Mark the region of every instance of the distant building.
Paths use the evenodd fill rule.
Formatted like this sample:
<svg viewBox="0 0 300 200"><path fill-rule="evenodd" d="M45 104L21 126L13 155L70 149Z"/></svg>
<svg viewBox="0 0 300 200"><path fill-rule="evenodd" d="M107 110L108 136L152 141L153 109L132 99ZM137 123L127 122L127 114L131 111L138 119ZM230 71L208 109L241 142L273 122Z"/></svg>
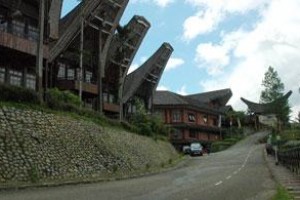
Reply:
<svg viewBox="0 0 300 200"><path fill-rule="evenodd" d="M250 113L248 123L250 124L254 124L255 129L258 130L264 125L272 126L275 128L274 126L278 126L276 128L281 131L281 123L282 123L278 118L277 114L278 116L279 109L276 108L284 102L288 100L292 93L292 91L289 91L283 96L269 103L256 103L248 100L242 97L241 96L241 100L248 106L248 112Z"/></svg>
<svg viewBox="0 0 300 200"><path fill-rule="evenodd" d="M155 114L161 117L165 124L172 128L169 136L172 143L180 150L183 145L187 145L193 142L200 142L204 145L208 145L213 141L222 139L223 132L221 128L222 120L226 111L232 107L226 105L232 95L231 89L223 89L225 90L220 90L184 96L168 91L157 91L154 96L153 104L153 109Z"/></svg>

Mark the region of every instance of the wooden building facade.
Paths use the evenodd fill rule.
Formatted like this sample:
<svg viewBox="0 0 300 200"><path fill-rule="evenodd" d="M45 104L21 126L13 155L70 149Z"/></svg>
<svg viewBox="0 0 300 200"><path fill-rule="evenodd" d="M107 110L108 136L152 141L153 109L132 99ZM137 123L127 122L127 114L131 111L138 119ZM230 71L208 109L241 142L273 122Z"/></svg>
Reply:
<svg viewBox="0 0 300 200"><path fill-rule="evenodd" d="M223 133L221 127L221 121L222 117L225 113L223 111L226 104L232 95L230 88L222 90L192 95L184 96L168 91L157 91L154 96L154 113L162 118L165 124L172 128L169 137L174 146L180 151L183 145L188 145L194 142L200 142L205 146L216 140L221 140Z"/></svg>
<svg viewBox="0 0 300 200"><path fill-rule="evenodd" d="M61 12L63 0L0 0L0 84L6 84L24 87L37 90L42 84L43 92L50 88L56 87L62 90L69 90L80 96L83 106L100 111L109 116L122 118L124 113L123 108L132 96L128 96L128 91L131 87L128 83L131 75L126 75L134 57L151 25L143 16L134 16L123 28L119 23L129 0L87 0L80 3L70 12L61 19ZM165 55L165 50L159 50L151 59L141 66L137 71L144 71L144 75L152 74L156 82L147 96L148 100L156 87L165 66L171 54ZM42 70L38 68L37 53L41 34L45 37L42 42L43 46ZM40 33L41 9L44 13L44 32ZM155 66L159 66L158 72L153 72ZM133 84L137 88L143 82ZM135 95L138 93L130 91L130 95ZM43 77L38 76L41 72Z"/></svg>

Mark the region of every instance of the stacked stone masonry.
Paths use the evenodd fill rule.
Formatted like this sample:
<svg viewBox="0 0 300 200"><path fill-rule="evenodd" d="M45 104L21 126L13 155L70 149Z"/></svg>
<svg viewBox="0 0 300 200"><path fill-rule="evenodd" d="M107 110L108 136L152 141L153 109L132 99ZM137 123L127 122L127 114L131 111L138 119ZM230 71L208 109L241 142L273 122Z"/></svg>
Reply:
<svg viewBox="0 0 300 200"><path fill-rule="evenodd" d="M66 116L27 109L20 109L4 106L0 106L0 183L17 182L26 182L68 180L87 178L108 177L116 172L125 174L151 167L161 166L171 160L177 159L178 155L172 146L166 142L158 141L121 130L110 128L100 126L92 122L76 119Z"/></svg>

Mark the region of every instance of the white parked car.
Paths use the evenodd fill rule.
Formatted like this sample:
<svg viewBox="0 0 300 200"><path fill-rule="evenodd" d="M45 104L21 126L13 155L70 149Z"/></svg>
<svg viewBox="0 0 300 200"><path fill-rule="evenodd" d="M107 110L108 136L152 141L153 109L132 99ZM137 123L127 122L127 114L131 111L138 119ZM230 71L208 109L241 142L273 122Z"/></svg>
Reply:
<svg viewBox="0 0 300 200"><path fill-rule="evenodd" d="M198 142L193 142L195 143L191 143L190 148L190 155L197 155L202 156L203 154L203 146Z"/></svg>

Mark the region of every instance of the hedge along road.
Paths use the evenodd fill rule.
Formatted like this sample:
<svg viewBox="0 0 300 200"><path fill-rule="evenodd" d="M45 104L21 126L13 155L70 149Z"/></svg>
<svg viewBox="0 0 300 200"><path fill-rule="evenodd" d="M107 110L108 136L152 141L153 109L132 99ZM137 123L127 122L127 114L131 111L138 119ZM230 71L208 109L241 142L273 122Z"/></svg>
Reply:
<svg viewBox="0 0 300 200"><path fill-rule="evenodd" d="M271 198L275 193L276 184L272 179L263 156L263 151L264 145L257 144L257 141L268 133L261 132L250 136L229 149L222 152L211 154L208 156L188 158L187 166L179 169L155 175L126 180L67 186L58 187L30 189L15 191L5 191L0 193L0 200L7 200L77 200L81 199L98 200L134 200L147 199L151 200L155 199L190 200L226 200L259 199L263 200Z"/></svg>

